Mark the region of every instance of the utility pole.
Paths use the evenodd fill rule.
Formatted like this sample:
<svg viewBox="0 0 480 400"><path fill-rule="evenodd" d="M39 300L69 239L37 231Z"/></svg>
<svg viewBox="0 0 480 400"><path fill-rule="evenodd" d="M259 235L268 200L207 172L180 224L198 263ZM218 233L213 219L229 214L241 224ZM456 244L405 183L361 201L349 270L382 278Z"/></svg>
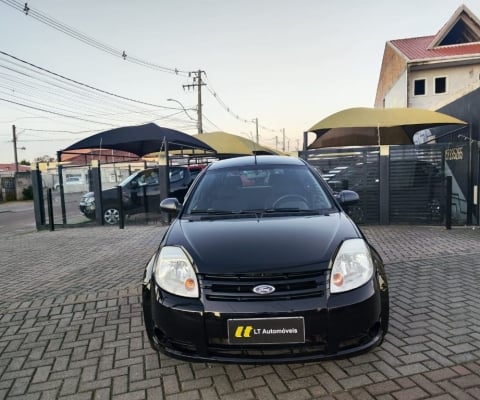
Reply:
<svg viewBox="0 0 480 400"><path fill-rule="evenodd" d="M259 144L259 139L258 124L258 118L255 118L256 130L256 143Z"/></svg>
<svg viewBox="0 0 480 400"><path fill-rule="evenodd" d="M16 127L17 126L13 125L12 126L13 139L14 153L15 169L17 174L19 171L18 163L17 150L17 144L16 131Z"/></svg>
<svg viewBox="0 0 480 400"><path fill-rule="evenodd" d="M278 136L275 136L275 150L278 151Z"/></svg>
<svg viewBox="0 0 480 400"><path fill-rule="evenodd" d="M285 128L282 128L283 140L283 142L282 151L285 152Z"/></svg>
<svg viewBox="0 0 480 400"><path fill-rule="evenodd" d="M205 71L199 70L189 73L189 76L194 75L193 80L193 84L182 85L184 89L197 89L198 96L197 105L197 126L199 134L203 133L202 118L202 102L201 87L206 85L202 80L202 72L204 75Z"/></svg>

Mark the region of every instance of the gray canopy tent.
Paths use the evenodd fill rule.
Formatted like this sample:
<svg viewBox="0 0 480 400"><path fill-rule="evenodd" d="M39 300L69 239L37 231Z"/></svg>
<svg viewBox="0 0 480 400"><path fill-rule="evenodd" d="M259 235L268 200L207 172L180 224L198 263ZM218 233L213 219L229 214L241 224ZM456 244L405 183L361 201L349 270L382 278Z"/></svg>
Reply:
<svg viewBox="0 0 480 400"><path fill-rule="evenodd" d="M159 126L153 123L143 125L122 127L101 132L81 140L62 150L57 153L60 189L63 223L66 224L64 193L63 195L62 160L62 154L75 154L76 151L88 149L92 150L93 157L99 159L102 151L106 149L124 152L132 154L131 159L137 159L153 152L161 152L165 154L165 165L159 166L159 174L164 177L160 181L160 190L164 197L169 191L169 161L168 152L173 150L182 152L188 150L188 154L194 154L210 156L215 155L215 150L207 144L192 136L176 130ZM96 198L101 198L101 186L98 168L93 169L94 175L98 175L93 180L93 189Z"/></svg>
<svg viewBox="0 0 480 400"><path fill-rule="evenodd" d="M210 146L194 137L182 132L168 128L162 127L152 123L142 125L122 127L98 133L77 142L59 152L60 155L64 153L71 153L76 150L85 149L107 149L123 151L131 153L139 157L155 152L171 150L197 149L204 152L215 152Z"/></svg>

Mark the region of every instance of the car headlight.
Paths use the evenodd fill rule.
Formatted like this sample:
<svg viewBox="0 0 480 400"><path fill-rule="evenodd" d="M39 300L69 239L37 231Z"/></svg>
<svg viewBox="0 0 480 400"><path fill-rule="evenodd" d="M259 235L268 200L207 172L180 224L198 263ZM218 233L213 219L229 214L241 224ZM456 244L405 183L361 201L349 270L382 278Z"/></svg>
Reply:
<svg viewBox="0 0 480 400"><path fill-rule="evenodd" d="M84 202L88 205L92 203L94 203L95 200L94 197L88 197L84 199Z"/></svg>
<svg viewBox="0 0 480 400"><path fill-rule="evenodd" d="M164 246L161 250L156 263L154 272L154 276L157 283L161 288L170 293L180 296L194 298L199 297L199 293L198 284L195 272L190 259L186 253L181 247L169 246Z"/></svg>
<svg viewBox="0 0 480 400"><path fill-rule="evenodd" d="M357 288L369 281L373 274L373 264L369 248L363 239L350 239L343 242L334 260L330 280L330 293L337 293L343 292Z"/></svg>

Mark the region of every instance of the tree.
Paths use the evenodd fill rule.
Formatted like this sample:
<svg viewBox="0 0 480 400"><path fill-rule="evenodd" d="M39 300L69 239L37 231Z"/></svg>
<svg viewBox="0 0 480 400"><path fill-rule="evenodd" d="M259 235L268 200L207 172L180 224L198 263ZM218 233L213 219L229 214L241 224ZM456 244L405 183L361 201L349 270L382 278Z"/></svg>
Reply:
<svg viewBox="0 0 480 400"><path fill-rule="evenodd" d="M43 155L45 156L36 157L34 160L34 162L38 163L43 162L54 162L57 160L53 157L51 157L47 155Z"/></svg>
<svg viewBox="0 0 480 400"><path fill-rule="evenodd" d="M31 163L29 161L25 160L21 160L20 163L20 165L31 165Z"/></svg>

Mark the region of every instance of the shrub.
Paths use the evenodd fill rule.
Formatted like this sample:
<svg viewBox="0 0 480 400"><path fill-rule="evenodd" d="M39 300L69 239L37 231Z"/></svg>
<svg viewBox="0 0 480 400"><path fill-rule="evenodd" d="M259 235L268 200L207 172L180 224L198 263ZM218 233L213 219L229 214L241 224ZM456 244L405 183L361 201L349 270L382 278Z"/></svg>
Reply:
<svg viewBox="0 0 480 400"><path fill-rule="evenodd" d="M24 201L25 200L32 200L33 198L33 189L31 185L26 188L24 188L22 192Z"/></svg>

